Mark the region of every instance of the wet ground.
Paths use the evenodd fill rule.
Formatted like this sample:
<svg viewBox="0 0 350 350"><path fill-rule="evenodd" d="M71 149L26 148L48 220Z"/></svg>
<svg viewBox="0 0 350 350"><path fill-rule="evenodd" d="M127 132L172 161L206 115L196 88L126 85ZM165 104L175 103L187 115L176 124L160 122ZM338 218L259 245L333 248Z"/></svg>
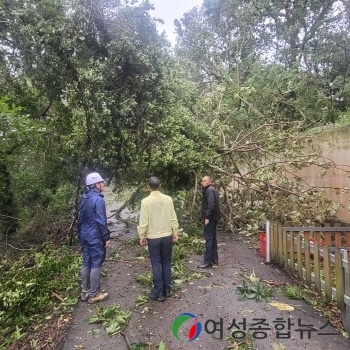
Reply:
<svg viewBox="0 0 350 350"><path fill-rule="evenodd" d="M220 232L218 236L219 248L219 266L211 269L200 279L192 283L180 284L181 290L162 303L154 301L150 301L137 307L133 312L124 335L107 336L103 328L97 324L88 325L86 319L93 316L97 310L98 306L80 302L77 308L72 325L61 349L66 350L80 349L97 350L128 350L131 343L146 342L151 344L152 350L161 341L165 342L167 350L185 349L194 350L205 349L216 350L228 348L234 343L229 338L233 330L228 329L234 320L243 333L235 333L236 337L244 337L243 327L251 334L258 332L248 328L268 328L254 335L265 339L255 339L254 349L271 349L275 350L292 349L350 349L350 342L341 335L322 335L318 333L337 333L331 326L321 329L328 320L302 300L290 300L274 289L274 297L269 302L274 301L291 305L295 310L284 311L263 301L257 302L253 300L239 301L236 294L236 286L242 282L243 278L254 271L257 277L266 280L287 283L292 282L287 274L274 265L266 265L258 251L243 241L238 234ZM124 260L118 261L107 261L104 266L107 271L107 276L102 278L102 288L110 293L110 299L100 304L106 307L116 302L126 311L135 307L137 297L150 291L136 281L137 276L150 270L150 259L136 259L141 247L124 247L120 252ZM203 328L197 339L190 343L178 341L172 333L172 324L177 315L187 312L196 315ZM114 236L109 254L119 248L124 240L134 237L137 233L133 230L125 230L124 224L117 224L114 219L110 219L110 226ZM200 255L193 255L188 258L188 266L193 270L198 270L196 266L203 261ZM281 330L275 329L277 318L290 324L290 334L287 329ZM180 328L179 338L184 339L192 321L188 321ZM108 216L117 207L107 203ZM235 341L243 345L244 338ZM263 319L264 324L253 325ZM212 333L214 324L215 321L216 331ZM125 211L124 217L130 215Z"/></svg>

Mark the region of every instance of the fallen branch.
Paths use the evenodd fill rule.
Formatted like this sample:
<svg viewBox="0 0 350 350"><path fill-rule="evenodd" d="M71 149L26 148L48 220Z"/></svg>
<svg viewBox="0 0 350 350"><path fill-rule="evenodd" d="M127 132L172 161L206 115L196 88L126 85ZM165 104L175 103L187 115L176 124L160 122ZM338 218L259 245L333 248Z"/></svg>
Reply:
<svg viewBox="0 0 350 350"><path fill-rule="evenodd" d="M6 337L12 333L16 330L16 326L13 326L11 327L1 335L4 337Z"/></svg>
<svg viewBox="0 0 350 350"><path fill-rule="evenodd" d="M133 349L132 348L130 343L127 337L124 332L119 333L122 335L127 345L129 350Z"/></svg>
<svg viewBox="0 0 350 350"><path fill-rule="evenodd" d="M32 250L32 248L27 249L25 248L17 248L12 245L9 243L5 243L6 248L8 246L13 249L20 250Z"/></svg>
<svg viewBox="0 0 350 350"><path fill-rule="evenodd" d="M116 210L115 214L114 214L116 219L118 219L118 217L122 211L126 208L128 204L134 201L139 192L141 188L142 187L138 187L136 190L128 200L124 202L122 206Z"/></svg>
<svg viewBox="0 0 350 350"><path fill-rule="evenodd" d="M209 272L207 271L196 270L188 266L187 266L189 270L196 273L200 273L205 274Z"/></svg>
<svg viewBox="0 0 350 350"><path fill-rule="evenodd" d="M232 219L232 208L230 204L230 201L228 196L227 189L223 182L221 182L221 187L223 188L225 201L227 206L229 210L228 219L229 217L229 222L233 221L232 220L231 217Z"/></svg>
<svg viewBox="0 0 350 350"><path fill-rule="evenodd" d="M231 350L232 348L233 350L238 348L242 345L243 345L247 342L243 341L241 342L236 342L232 345L231 345L226 348Z"/></svg>
<svg viewBox="0 0 350 350"><path fill-rule="evenodd" d="M54 292L52 292L52 295L58 299L59 301L64 302L64 299Z"/></svg>
<svg viewBox="0 0 350 350"><path fill-rule="evenodd" d="M262 280L263 282L267 284L271 287L273 287L281 285L285 285L285 282L279 282L271 280Z"/></svg>
<svg viewBox="0 0 350 350"><path fill-rule="evenodd" d="M120 217L116 217L116 220L124 222L127 226L131 226L135 228L137 227L137 224L133 222L127 220Z"/></svg>
<svg viewBox="0 0 350 350"><path fill-rule="evenodd" d="M20 221L22 220L11 216L0 214L1 217L3 217L9 218Z"/></svg>
<svg viewBox="0 0 350 350"><path fill-rule="evenodd" d="M121 218L120 215L122 211L126 208L128 204L132 203L134 201L138 194L141 189L141 187L138 187L136 190L127 201L126 201L116 210L110 211L112 212L116 212L107 218L109 219L112 218L114 216L116 220L118 220L125 223L128 226L137 227L137 224L125 219Z"/></svg>
<svg viewBox="0 0 350 350"><path fill-rule="evenodd" d="M120 263L118 262L133 263L142 262L146 260L146 258L144 259L123 259L123 258L119 260L118 260L111 258L110 259L106 259L106 261L114 261Z"/></svg>

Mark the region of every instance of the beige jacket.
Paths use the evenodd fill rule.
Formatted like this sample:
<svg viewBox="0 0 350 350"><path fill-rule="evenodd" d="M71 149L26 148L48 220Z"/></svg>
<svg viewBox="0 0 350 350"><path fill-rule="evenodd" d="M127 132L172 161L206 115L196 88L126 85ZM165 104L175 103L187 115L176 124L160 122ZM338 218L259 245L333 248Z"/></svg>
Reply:
<svg viewBox="0 0 350 350"><path fill-rule="evenodd" d="M152 191L149 196L143 199L141 203L141 207L139 225L137 228L140 238L144 238L151 239L169 236L174 234L177 235L179 226L176 214L174 208L173 201L171 197L163 194L159 191Z"/></svg>

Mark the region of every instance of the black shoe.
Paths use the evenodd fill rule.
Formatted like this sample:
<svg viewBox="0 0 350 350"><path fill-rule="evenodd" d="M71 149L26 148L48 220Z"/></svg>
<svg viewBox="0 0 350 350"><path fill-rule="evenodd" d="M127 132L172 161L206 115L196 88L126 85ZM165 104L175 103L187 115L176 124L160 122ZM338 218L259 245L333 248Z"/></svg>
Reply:
<svg viewBox="0 0 350 350"><path fill-rule="evenodd" d="M170 298L172 296L171 293L170 287L168 288L164 288L163 293L164 297L166 298Z"/></svg>
<svg viewBox="0 0 350 350"><path fill-rule="evenodd" d="M160 295L156 295L152 290L152 292L148 294L148 297L152 300L154 300L160 302L164 302L165 300L164 296L162 295L158 296Z"/></svg>
<svg viewBox="0 0 350 350"><path fill-rule="evenodd" d="M214 265L218 265L218 261L212 261L213 266Z"/></svg>
<svg viewBox="0 0 350 350"><path fill-rule="evenodd" d="M196 266L201 269L206 269L212 267L212 264L204 264Z"/></svg>

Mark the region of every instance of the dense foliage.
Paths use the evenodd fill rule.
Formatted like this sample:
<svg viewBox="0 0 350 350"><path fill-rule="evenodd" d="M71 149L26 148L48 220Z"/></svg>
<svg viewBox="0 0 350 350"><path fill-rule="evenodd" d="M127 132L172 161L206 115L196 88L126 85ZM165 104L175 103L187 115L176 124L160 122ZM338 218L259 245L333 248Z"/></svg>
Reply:
<svg viewBox="0 0 350 350"><path fill-rule="evenodd" d="M225 227L254 233L267 218L299 224L333 218L338 207L326 198L324 192L299 178L296 170L313 165L319 167L321 176L336 165L322 158L320 149L312 141L315 126L349 125L349 15L348 2L336 1L267 1L205 0L202 6L186 13L180 21L176 21L178 40L176 51L178 59L182 61L189 77L200 86L201 95L197 99L193 109L195 116L206 122L218 137L217 152L210 167L217 180L217 185L223 189L223 210Z"/></svg>
<svg viewBox="0 0 350 350"><path fill-rule="evenodd" d="M201 174L208 171L216 175L228 195L228 184L234 179L244 188L226 197L240 203L248 198L251 204L269 199L281 201L291 195L295 206L303 195L302 189L287 176L282 177L273 164L283 164L281 159L270 158L280 153L297 168L311 164L299 157L302 151L308 153L315 164L316 151L303 141L311 127L347 121L349 100L349 20L347 3L340 1L239 1L206 0L201 7L194 8L176 22L178 41L173 55L164 36L158 34L155 20L150 16L151 2L90 0L58 1L51 0L39 1L2 1L0 11L1 99L1 154L0 161L2 186L0 190L2 236L6 237L25 227L41 227L39 217L52 222L71 218L86 171L97 170L120 187L140 185L151 173L160 176L168 190L190 189ZM237 213L237 222L232 225L231 205L227 202L226 221L227 227L239 227L241 214ZM243 150L236 145L247 141L260 143L258 147ZM287 138L300 148L292 147L293 152L284 152ZM279 189L270 186L276 175L280 180ZM322 219L332 214L334 207L323 213L317 216ZM270 185L269 196L261 195L266 185ZM270 165L260 170L268 155ZM193 208L198 197L187 200ZM247 175L253 172L256 179L247 181ZM68 230L58 223L62 233Z"/></svg>
<svg viewBox="0 0 350 350"><path fill-rule="evenodd" d="M192 173L208 164L209 157L201 157L202 152L214 155L215 140L201 121L194 120L191 111L193 96L197 90L196 85L186 79L168 52L168 45L164 38L157 33L156 24L147 11L152 7L147 1L139 4L125 2L55 1L28 2L24 1L2 2L0 18L1 74L0 96L7 96L7 100L3 100L1 114L5 128L11 128L9 117L16 116L17 120L24 119L19 127L26 129L1 138L2 144L6 144L9 136L14 140L2 150L1 162L7 182L1 191L5 203L2 215L24 219L36 216L31 210L41 208L55 210L60 201L65 208L74 206L69 200L76 193L70 186L75 186L83 171L98 170L109 179L114 178L119 184L132 185L143 182L146 177L155 173L164 179L170 187L185 187L192 183ZM13 111L8 107L14 104L22 107ZM5 225L4 234L12 232L7 232L9 225ZM26 126L25 121L34 125Z"/></svg>
<svg viewBox="0 0 350 350"><path fill-rule="evenodd" d="M51 313L54 314L53 306L55 305L54 300L53 293L66 299L60 305L56 305L56 311L63 312L65 306L71 303L75 304L77 298L78 272L80 263L80 259L76 254L65 249L54 249L48 246L41 252L36 253L31 262L27 258L22 258L11 266L9 261L3 261L0 266L0 280L2 288L0 294L0 322L2 326L0 333L0 349L8 349L10 344L14 341L19 339L26 333L21 330L31 322L42 322L40 313L51 306ZM76 297L72 299L72 294Z"/></svg>

